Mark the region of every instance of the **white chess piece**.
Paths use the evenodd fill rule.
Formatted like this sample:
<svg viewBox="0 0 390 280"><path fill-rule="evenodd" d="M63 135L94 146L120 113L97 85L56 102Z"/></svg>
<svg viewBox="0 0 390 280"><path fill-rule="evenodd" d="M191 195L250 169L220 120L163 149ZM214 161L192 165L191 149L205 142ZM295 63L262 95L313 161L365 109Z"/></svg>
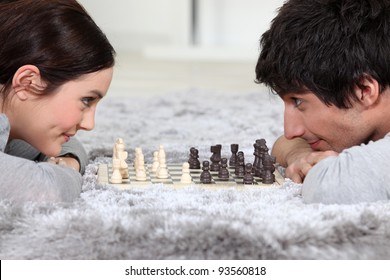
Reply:
<svg viewBox="0 0 390 280"><path fill-rule="evenodd" d="M122 177L120 171L120 159L113 159L113 164L112 169L113 167L112 175L110 181L110 182L114 184L118 184L122 183Z"/></svg>
<svg viewBox="0 0 390 280"><path fill-rule="evenodd" d="M124 142L122 138L117 138L117 139L113 148L113 157L112 155L113 160L116 159L120 159L121 161L120 165L120 170L122 178L127 178L129 177L128 172L128 166L126 162L128 155L129 154L125 151L125 147Z"/></svg>
<svg viewBox="0 0 390 280"><path fill-rule="evenodd" d="M118 148L122 150L122 151L126 150L124 148L124 142L122 138L117 138L114 145L113 150L113 155L112 157L116 159L120 158L118 156Z"/></svg>
<svg viewBox="0 0 390 280"><path fill-rule="evenodd" d="M190 173L190 166L188 162L184 162L182 168L182 174L180 182L185 184L189 184L193 181L192 180Z"/></svg>
<svg viewBox="0 0 390 280"><path fill-rule="evenodd" d="M142 153L140 153L137 158L137 167L140 168L138 167L143 166L145 165L144 156Z"/></svg>
<svg viewBox="0 0 390 280"><path fill-rule="evenodd" d="M164 148L163 144L162 146L161 144L159 147L158 155L159 157L162 156L165 158L166 158L166 154Z"/></svg>
<svg viewBox="0 0 390 280"><path fill-rule="evenodd" d="M120 169L121 175L123 179L127 179L129 178L128 165L126 161L128 156L128 154L125 150L125 146L122 138L118 138L116 142L114 150L115 156L112 157L120 160Z"/></svg>
<svg viewBox="0 0 390 280"><path fill-rule="evenodd" d="M141 147L140 149L140 147L136 147L138 148L135 148L135 152L134 167L136 169L138 169L139 158L144 155L143 154Z"/></svg>
<svg viewBox="0 0 390 280"><path fill-rule="evenodd" d="M160 153L161 152L161 148L159 153L158 158L159 156L159 166L157 170L157 175L156 173L157 178L161 179L165 179L169 177L166 163L165 152Z"/></svg>
<svg viewBox="0 0 390 280"><path fill-rule="evenodd" d="M158 169L159 165L158 153L156 150L153 154L153 158L152 171L154 173L156 173Z"/></svg>
<svg viewBox="0 0 390 280"><path fill-rule="evenodd" d="M146 181L146 173L144 165L140 165L136 171L136 181Z"/></svg>

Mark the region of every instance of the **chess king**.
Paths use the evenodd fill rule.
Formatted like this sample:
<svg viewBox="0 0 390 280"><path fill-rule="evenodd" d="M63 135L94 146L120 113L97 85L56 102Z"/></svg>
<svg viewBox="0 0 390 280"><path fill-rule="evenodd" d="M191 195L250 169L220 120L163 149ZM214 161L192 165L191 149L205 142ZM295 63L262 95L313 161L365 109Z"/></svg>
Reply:
<svg viewBox="0 0 390 280"><path fill-rule="evenodd" d="M272 152L278 163L286 167L286 175L294 181L302 184L302 194L304 201L315 203L354 203L386 200L390 199L390 173L388 169L388 161L390 154L390 0L327 0L323 1L303 0L287 0L280 9L269 29L262 36L260 42L261 51L256 66L256 79L258 83L264 83L280 96L284 103L284 134L274 144Z"/></svg>

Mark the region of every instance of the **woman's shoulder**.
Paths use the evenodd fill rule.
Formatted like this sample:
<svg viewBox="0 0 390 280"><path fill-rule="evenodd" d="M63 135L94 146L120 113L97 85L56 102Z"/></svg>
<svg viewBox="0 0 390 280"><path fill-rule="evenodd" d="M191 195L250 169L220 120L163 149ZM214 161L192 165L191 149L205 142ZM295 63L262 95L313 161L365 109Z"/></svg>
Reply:
<svg viewBox="0 0 390 280"><path fill-rule="evenodd" d="M0 152L4 152L6 144L8 141L10 128L8 119L5 114L0 114Z"/></svg>

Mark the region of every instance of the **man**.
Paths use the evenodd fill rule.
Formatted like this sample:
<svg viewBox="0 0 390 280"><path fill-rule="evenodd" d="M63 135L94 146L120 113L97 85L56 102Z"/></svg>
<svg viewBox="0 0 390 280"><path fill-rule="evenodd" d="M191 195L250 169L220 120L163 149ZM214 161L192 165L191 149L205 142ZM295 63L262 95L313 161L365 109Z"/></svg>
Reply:
<svg viewBox="0 0 390 280"><path fill-rule="evenodd" d="M390 125L390 0L289 0L280 9L269 30L261 36L261 51L256 68L256 78L258 83L264 83L280 96L285 104L284 121L284 135L275 142L272 152L279 163L286 167L286 176L299 183L303 183L302 194L305 202L340 203L353 203L386 200L390 198Z"/></svg>

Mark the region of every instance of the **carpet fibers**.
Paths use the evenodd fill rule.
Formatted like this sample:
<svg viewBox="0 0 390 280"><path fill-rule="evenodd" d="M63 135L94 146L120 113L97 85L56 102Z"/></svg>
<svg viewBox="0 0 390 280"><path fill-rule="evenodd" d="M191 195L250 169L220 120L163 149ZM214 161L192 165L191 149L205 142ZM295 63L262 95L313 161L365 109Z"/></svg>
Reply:
<svg viewBox="0 0 390 280"><path fill-rule="evenodd" d="M265 92L249 93L232 93L204 92L194 89L187 92L172 93L162 97L146 98L107 97L98 107L95 130L91 132L81 132L78 137L85 145L91 159L84 176L83 190L79 200L69 204L48 204L34 203L18 206L0 200L0 259L390 259L390 202L383 202L341 205L303 204L300 194L300 185L288 181L280 188L257 189L249 187L244 191L233 189L208 190L196 187L175 190L162 185L151 185L127 191L120 191L110 186L96 183L96 173L99 162L109 162L114 141L118 137L123 137L132 160L135 147L142 147L147 161L151 161L153 153L161 143L165 148L168 162L179 163L186 161L191 146L197 147L200 151L200 159L210 159L210 145L223 144L223 154L228 155L230 143L238 143L249 161L253 160L253 143L256 139L265 138L270 147L283 130L283 106L277 98Z"/></svg>

